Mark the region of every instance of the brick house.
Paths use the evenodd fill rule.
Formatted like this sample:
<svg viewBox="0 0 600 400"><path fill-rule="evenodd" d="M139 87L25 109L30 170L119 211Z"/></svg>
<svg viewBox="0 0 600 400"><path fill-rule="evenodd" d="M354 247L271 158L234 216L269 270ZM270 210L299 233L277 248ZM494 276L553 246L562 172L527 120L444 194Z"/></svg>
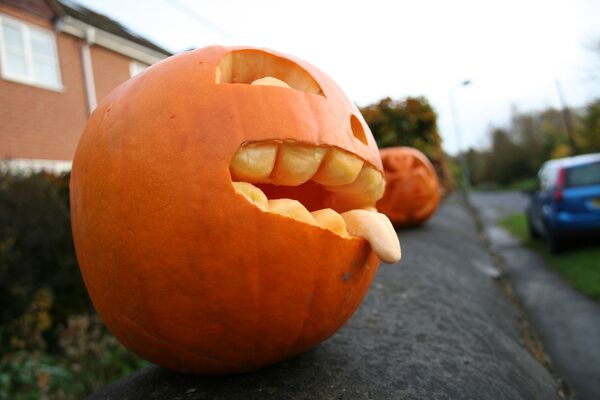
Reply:
<svg viewBox="0 0 600 400"><path fill-rule="evenodd" d="M14 168L61 170L68 169L81 133L91 112L109 91L147 66L169 56L169 52L128 30L114 20L66 0L0 0L0 159Z"/></svg>

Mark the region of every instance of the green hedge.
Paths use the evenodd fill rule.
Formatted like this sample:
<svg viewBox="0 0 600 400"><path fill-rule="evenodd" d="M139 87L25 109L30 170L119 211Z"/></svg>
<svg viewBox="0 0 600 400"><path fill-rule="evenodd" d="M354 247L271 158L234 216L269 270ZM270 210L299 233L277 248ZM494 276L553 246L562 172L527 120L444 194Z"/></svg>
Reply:
<svg viewBox="0 0 600 400"><path fill-rule="evenodd" d="M106 384L142 366L145 362L125 350L104 327L94 312L78 269L71 236L69 206L69 174L58 176L46 173L22 174L5 171L0 174L0 305L0 399L80 398Z"/></svg>
<svg viewBox="0 0 600 400"><path fill-rule="evenodd" d="M87 311L90 306L75 258L71 235L69 209L69 174L58 176L43 173L28 175L5 172L0 179L0 302L9 306L0 309L0 324L4 324L24 312L35 292L42 288L47 288L51 293L54 301L53 308L54 317L64 321L68 315Z"/></svg>

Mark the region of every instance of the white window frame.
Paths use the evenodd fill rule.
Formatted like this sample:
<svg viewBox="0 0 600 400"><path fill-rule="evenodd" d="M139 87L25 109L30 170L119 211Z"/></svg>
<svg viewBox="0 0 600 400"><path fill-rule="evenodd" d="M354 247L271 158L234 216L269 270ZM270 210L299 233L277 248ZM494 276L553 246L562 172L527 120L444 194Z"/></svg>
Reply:
<svg viewBox="0 0 600 400"><path fill-rule="evenodd" d="M0 74L3 79L59 92L64 92L64 87L62 81L61 70L56 41L56 37L53 31L41 28L30 24L18 19L0 13ZM41 34L49 36L51 40L51 49L54 54L55 62L56 60L57 81L57 85L50 85L36 81L34 74L33 63L33 52L31 46L31 30ZM24 43L24 52L27 74L25 75L8 73L6 51L2 27L2 23L5 21L19 29L22 35Z"/></svg>
<svg viewBox="0 0 600 400"><path fill-rule="evenodd" d="M130 78L131 78L140 73L150 66L150 65L142 63L138 61L131 61L129 66Z"/></svg>

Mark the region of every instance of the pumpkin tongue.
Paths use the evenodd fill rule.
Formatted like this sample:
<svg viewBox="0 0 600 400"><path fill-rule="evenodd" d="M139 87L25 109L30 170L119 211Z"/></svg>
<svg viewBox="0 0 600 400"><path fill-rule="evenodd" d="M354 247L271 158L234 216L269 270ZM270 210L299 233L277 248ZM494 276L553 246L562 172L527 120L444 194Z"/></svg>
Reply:
<svg viewBox="0 0 600 400"><path fill-rule="evenodd" d="M399 261L401 257L401 250L399 240L392 224L388 218L383 214L373 211L357 209L342 213L341 215L345 222L347 230L350 235L360 237L368 241L372 249L383 262L390 263L394 263Z"/></svg>

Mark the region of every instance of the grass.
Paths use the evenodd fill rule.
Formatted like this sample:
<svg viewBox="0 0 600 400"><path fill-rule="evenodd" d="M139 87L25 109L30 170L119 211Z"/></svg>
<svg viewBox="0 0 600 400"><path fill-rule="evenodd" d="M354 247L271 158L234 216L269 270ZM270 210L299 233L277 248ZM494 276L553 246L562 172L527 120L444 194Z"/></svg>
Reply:
<svg viewBox="0 0 600 400"><path fill-rule="evenodd" d="M530 239L525 214L517 213L506 217L498 222L500 225L529 247L539 252L543 255L551 269L559 273L563 279L570 283L575 289L588 296L600 302L600 247L595 247L573 246L560 254L553 254L548 251L546 241L538 239Z"/></svg>
<svg viewBox="0 0 600 400"><path fill-rule="evenodd" d="M517 181L515 181L505 185L501 185L496 183L481 183L471 188L476 191L527 191L534 190L537 186L537 179L534 177L528 178Z"/></svg>
<svg viewBox="0 0 600 400"><path fill-rule="evenodd" d="M507 188L505 189L512 190L518 190L520 191L533 190L536 188L537 184L537 178L535 177L530 177L532 178L528 178L513 182L505 187Z"/></svg>

